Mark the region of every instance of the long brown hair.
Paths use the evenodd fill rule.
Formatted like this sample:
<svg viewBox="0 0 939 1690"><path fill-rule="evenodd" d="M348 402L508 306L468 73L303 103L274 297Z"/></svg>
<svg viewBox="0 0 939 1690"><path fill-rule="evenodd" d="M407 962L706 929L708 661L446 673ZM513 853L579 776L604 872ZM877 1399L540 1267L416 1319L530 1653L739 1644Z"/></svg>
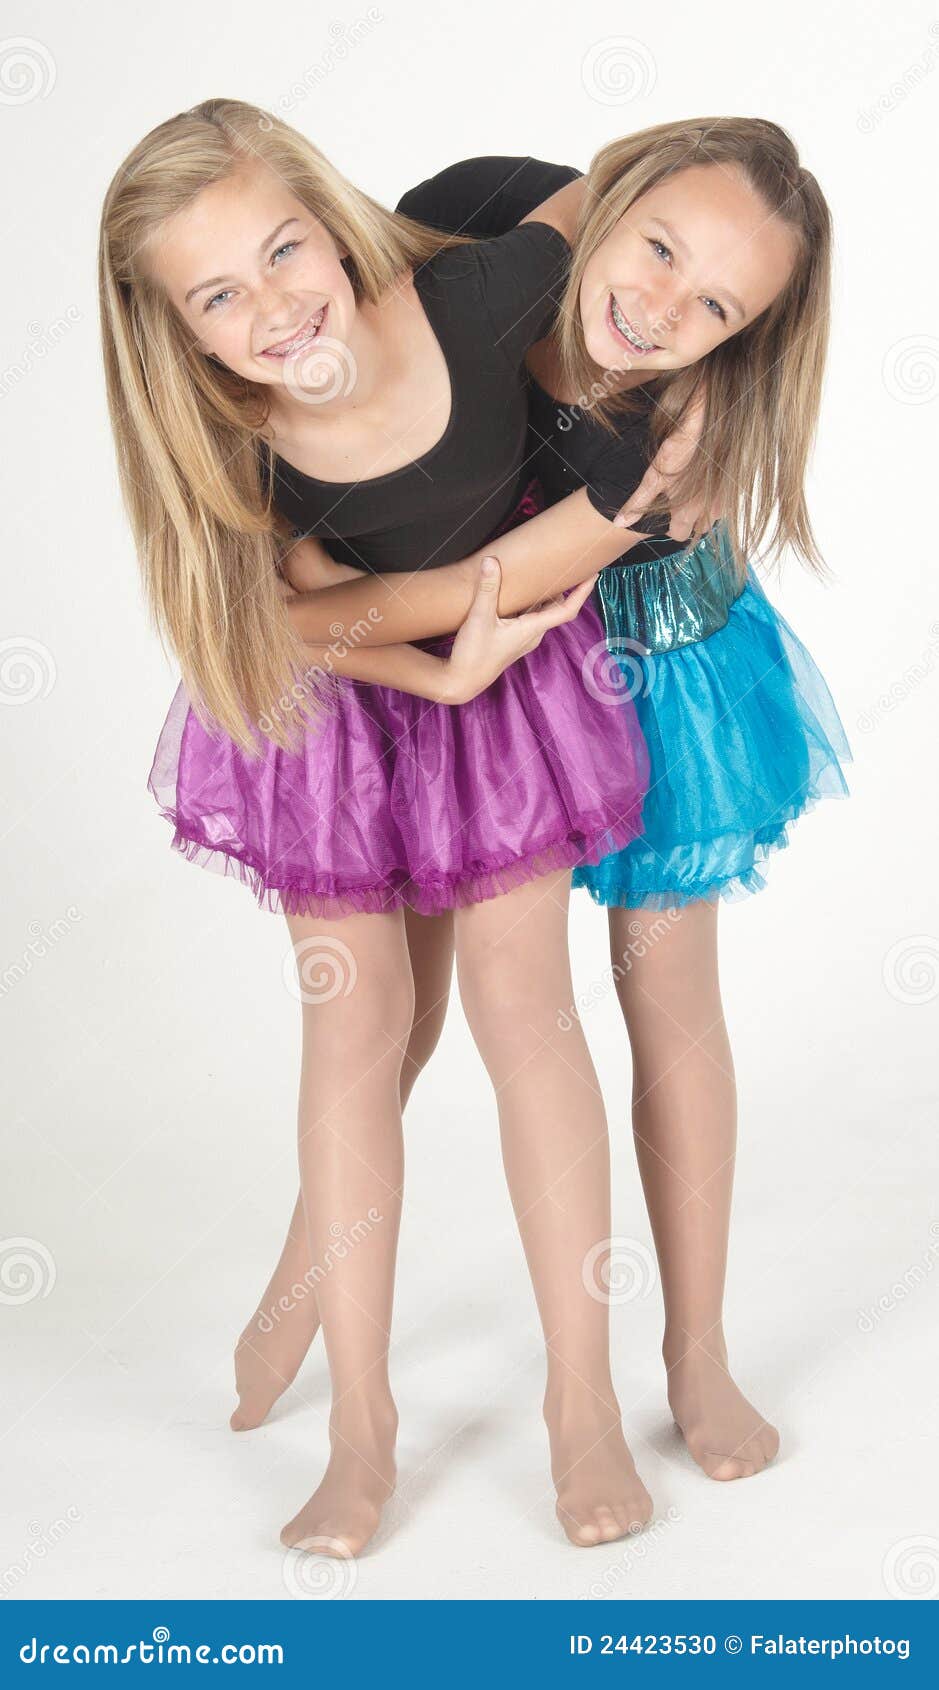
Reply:
<svg viewBox="0 0 939 1690"><path fill-rule="evenodd" d="M768 548L771 555L788 545L819 574L826 570L810 524L804 493L805 474L817 426L829 332L832 238L831 215L817 180L801 166L794 142L783 129L768 120L720 117L659 124L602 147L590 164L570 275L555 331L565 388L594 396L590 412L607 429L639 405L635 392L610 390L586 348L579 308L580 283L590 257L639 196L676 171L695 165L735 165L770 213L787 223L797 235L797 255L789 282L760 316L689 368L664 373L655 379L651 447L653 454L696 407L704 412L699 446L664 498L648 508L661 511L687 505L724 516L738 561L756 553L775 517Z"/></svg>
<svg viewBox="0 0 939 1690"><path fill-rule="evenodd" d="M276 174L350 255L346 263L356 298L375 303L409 269L463 238L450 238L389 211L348 182L307 138L259 107L232 99L209 99L155 127L131 150L108 186L101 217L98 258L99 304L106 389L122 494L136 545L151 619L177 658L193 708L205 724L207 712L249 755L258 751L254 727L284 749L294 749L300 728L296 703L288 704L284 692L307 667L308 654L284 613L276 569L289 531L275 509L258 450L258 433L270 416L267 392L205 355L163 289L144 267L147 243L163 222L190 204L203 189L257 160ZM308 707L314 720L321 701L307 684Z"/></svg>

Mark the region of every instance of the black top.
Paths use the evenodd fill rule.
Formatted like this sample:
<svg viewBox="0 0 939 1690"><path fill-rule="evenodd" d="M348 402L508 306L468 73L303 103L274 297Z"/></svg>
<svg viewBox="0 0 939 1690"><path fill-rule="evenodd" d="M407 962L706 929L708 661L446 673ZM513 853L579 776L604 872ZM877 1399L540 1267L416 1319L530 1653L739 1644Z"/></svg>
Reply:
<svg viewBox="0 0 939 1690"><path fill-rule="evenodd" d="M650 460L648 425L654 399L643 386L633 392L644 403L644 410L616 419L616 433L610 433L592 418L587 409L557 401L529 373L529 468L540 480L549 505L584 487L595 510L611 520L637 489ZM447 168L405 193L396 209L439 229L489 237L503 233L558 189L583 175L577 169L530 158L490 156L468 159ZM646 518L635 526L662 539L639 543L626 554L629 562L682 550L681 542L666 538L669 518Z"/></svg>
<svg viewBox="0 0 939 1690"><path fill-rule="evenodd" d="M442 439L412 463L377 477L346 483L311 478L274 452L274 503L300 533L320 536L335 559L371 571L404 571L447 564L478 550L511 511L532 472L525 464L528 405L524 359L527 348L547 333L565 285L571 250L562 236L547 224L531 223L500 237L441 251L414 272L416 291L448 365L452 408ZM265 441L258 440L263 475L267 478L272 454Z"/></svg>

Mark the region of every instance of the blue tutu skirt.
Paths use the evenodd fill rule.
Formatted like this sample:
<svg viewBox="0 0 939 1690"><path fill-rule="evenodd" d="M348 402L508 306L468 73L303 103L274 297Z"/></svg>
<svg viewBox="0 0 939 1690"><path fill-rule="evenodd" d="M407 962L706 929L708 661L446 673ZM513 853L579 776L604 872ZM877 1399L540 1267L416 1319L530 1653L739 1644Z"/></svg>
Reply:
<svg viewBox="0 0 939 1690"><path fill-rule="evenodd" d="M603 571L597 588L607 639L622 688L634 701L650 757L650 787L643 807L643 834L595 866L578 866L573 880L603 906L662 909L753 892L766 884L760 868L770 853L789 843L789 824L824 797L845 797L849 790L840 764L851 760L850 746L826 683L805 647L771 604L751 569L741 589L724 527L719 523L693 551Z"/></svg>

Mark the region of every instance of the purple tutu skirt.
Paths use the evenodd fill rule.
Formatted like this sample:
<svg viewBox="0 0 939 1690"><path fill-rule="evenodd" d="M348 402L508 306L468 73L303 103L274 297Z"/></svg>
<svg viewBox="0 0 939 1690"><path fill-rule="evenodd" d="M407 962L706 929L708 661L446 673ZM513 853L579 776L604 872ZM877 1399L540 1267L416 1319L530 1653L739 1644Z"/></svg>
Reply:
<svg viewBox="0 0 939 1690"><path fill-rule="evenodd" d="M464 705L438 705L396 689L333 678L329 710L305 730L301 751L289 753L258 734L262 755L251 759L220 728L211 733L201 725L180 682L159 737L147 787L174 829L171 847L205 868L237 877L267 910L331 919L357 912L381 912L405 905L427 915L499 895L540 875L604 857L627 846L641 831L641 810L648 782L648 756L632 701L600 678L609 661L603 627L591 600L571 622L549 630L537 648L513 664L482 694ZM453 641L450 636L418 643L443 654Z"/></svg>

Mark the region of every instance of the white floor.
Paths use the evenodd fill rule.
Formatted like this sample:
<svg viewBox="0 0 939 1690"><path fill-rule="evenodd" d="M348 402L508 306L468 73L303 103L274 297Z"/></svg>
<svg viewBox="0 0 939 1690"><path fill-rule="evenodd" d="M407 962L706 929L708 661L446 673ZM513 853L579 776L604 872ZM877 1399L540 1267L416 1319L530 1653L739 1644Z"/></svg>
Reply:
<svg viewBox="0 0 939 1690"><path fill-rule="evenodd" d="M808 905L820 859L829 873L841 846L843 805L805 821L802 847L777 862L769 891L724 913L725 994L738 1057L741 1129L728 1317L732 1360L748 1393L782 1428L780 1459L753 1482L709 1483L683 1453L664 1404L658 1287L614 1309L616 1376L635 1457L657 1503L656 1525L629 1545L573 1550L554 1521L540 1408L540 1338L501 1172L494 1113L458 1007L407 1119L408 1199L402 1243L393 1373L402 1419L401 1488L373 1548L352 1570L282 1552L277 1531L314 1486L326 1452L327 1379L321 1345L263 1430L232 1435L230 1345L265 1281L292 1201L297 1012L280 985L284 924L253 909L245 891L167 855L154 890L167 917L156 923L116 873L105 923L93 906L5 1004L19 1102L5 1135L23 1175L3 1231L28 1239L49 1293L26 1298L10 1259L3 1275L7 1353L0 1591L20 1597L484 1597L866 1597L935 1593L939 1559L935 1311L939 1242L935 1116L925 1042L936 1008L885 992L880 963L898 927L856 936L832 875L825 896ZM628 1074L617 1005L602 991L586 1019L615 1133L616 1235L650 1243L626 1126ZM572 923L578 990L600 977L605 961L603 918L583 899ZM48 1035L41 1049L27 1040L40 986Z"/></svg>

